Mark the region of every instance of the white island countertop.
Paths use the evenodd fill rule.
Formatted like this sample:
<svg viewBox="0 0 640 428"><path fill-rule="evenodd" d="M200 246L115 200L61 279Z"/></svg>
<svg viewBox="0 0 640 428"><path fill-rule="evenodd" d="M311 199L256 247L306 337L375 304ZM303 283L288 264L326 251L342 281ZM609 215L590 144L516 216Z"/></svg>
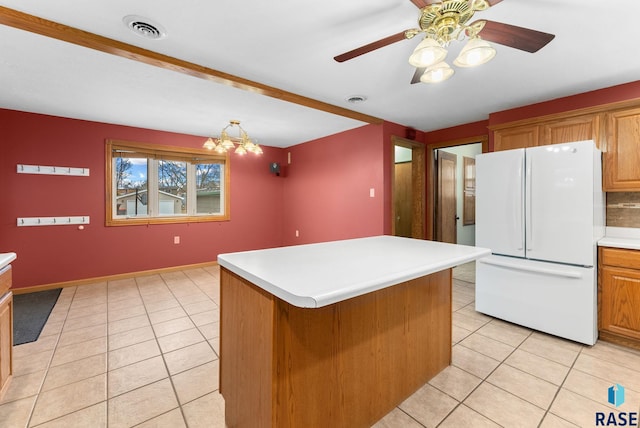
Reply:
<svg viewBox="0 0 640 428"><path fill-rule="evenodd" d="M490 249L390 236L371 237L225 254L218 255L218 264L283 300L298 307L317 308L338 302L446 269L490 255Z"/></svg>
<svg viewBox="0 0 640 428"><path fill-rule="evenodd" d="M8 253L0 253L0 269L4 268L6 266L16 259L16 253L10 252Z"/></svg>

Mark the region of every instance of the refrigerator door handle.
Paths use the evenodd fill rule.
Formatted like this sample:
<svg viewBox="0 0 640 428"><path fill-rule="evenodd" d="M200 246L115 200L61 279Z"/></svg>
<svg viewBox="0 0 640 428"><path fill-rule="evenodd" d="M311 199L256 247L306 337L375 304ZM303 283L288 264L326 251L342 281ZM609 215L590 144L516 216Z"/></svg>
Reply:
<svg viewBox="0 0 640 428"><path fill-rule="evenodd" d="M526 232L525 239L526 251L531 251L533 247L532 212L533 212L532 201L532 165L531 158L525 155L526 169L525 192L527 197L526 200L526 213L525 217L526 225ZM530 255L525 255L528 257Z"/></svg>
<svg viewBox="0 0 640 428"><path fill-rule="evenodd" d="M573 271L547 268L543 268L512 263L498 260L488 259L480 259L476 262L489 265L528 272L537 273L554 276L578 279L582 278L583 274L579 271Z"/></svg>
<svg viewBox="0 0 640 428"><path fill-rule="evenodd" d="M519 243L518 250L524 250L525 240L525 233L526 233L524 216L525 198L525 185L523 172L524 166L524 160L522 160L518 169L519 185L519 189L520 198L518 208L517 216L519 224L518 223L519 229L517 234L520 238Z"/></svg>

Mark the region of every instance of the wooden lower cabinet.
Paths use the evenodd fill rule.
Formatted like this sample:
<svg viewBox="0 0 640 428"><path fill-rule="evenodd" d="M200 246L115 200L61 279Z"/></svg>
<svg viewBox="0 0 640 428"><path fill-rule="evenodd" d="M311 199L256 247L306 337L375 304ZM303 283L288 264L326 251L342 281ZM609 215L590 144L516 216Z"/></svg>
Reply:
<svg viewBox="0 0 640 428"><path fill-rule="evenodd" d="M598 289L599 297L599 331L601 339L640 349L640 250L633 250L606 248L600 248L599 259L599 285Z"/></svg>
<svg viewBox="0 0 640 428"><path fill-rule="evenodd" d="M11 377L13 372L12 359L13 333L13 301L11 292L7 292L0 299L0 400L8 388Z"/></svg>

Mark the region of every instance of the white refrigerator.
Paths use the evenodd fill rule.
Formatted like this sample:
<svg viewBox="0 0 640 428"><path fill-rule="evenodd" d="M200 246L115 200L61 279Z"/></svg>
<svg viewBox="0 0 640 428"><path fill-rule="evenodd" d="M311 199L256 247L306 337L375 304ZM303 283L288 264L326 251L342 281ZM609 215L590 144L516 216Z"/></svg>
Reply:
<svg viewBox="0 0 640 428"><path fill-rule="evenodd" d="M483 154L476 156L476 245L492 249L492 255L476 261L476 310L501 319L575 341L591 345L597 340L597 242L604 234L604 199L601 183L601 153L591 140L571 143L511 150Z"/></svg>

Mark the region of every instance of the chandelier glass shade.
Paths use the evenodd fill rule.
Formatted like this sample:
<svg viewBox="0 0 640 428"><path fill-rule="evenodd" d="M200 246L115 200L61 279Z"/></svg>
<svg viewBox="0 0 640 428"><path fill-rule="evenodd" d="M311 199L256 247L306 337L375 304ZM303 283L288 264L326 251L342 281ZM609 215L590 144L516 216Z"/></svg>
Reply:
<svg viewBox="0 0 640 428"><path fill-rule="evenodd" d="M248 153L253 153L258 155L263 153L262 148L253 140L251 140L245 130L240 126L240 122L236 120L231 120L229 124L222 129L219 137L215 138L209 137L203 145L203 148L222 154L226 153L232 150L239 155L244 155ZM229 134L229 130L237 127L237 136L233 136Z"/></svg>

